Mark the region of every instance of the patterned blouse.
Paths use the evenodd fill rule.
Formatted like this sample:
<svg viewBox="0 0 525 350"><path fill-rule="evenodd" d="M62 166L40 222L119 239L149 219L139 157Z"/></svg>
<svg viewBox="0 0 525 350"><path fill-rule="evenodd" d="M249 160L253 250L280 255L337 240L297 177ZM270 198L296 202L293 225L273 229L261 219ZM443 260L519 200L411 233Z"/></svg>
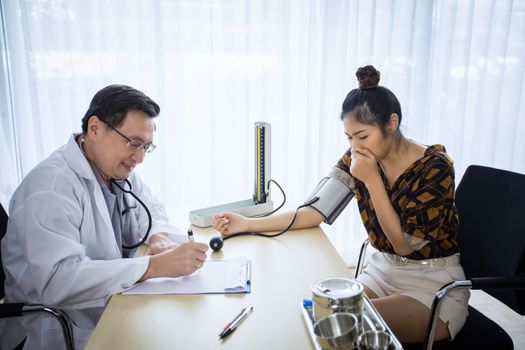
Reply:
<svg viewBox="0 0 525 350"><path fill-rule="evenodd" d="M457 234L458 216L454 203L455 191L453 162L446 153L444 146L440 145L432 145L427 148L423 157L417 160L404 171L391 188L380 166L378 165L380 173L394 209L399 216L402 229L407 242L415 251L405 257L411 259L418 260L450 256L458 252ZM334 169L335 172L344 171L338 177L346 177L350 175L362 220L367 231L371 244L380 251L395 254L393 247L382 230L369 194L364 183L354 178L350 174L351 152L350 148L339 161Z"/></svg>

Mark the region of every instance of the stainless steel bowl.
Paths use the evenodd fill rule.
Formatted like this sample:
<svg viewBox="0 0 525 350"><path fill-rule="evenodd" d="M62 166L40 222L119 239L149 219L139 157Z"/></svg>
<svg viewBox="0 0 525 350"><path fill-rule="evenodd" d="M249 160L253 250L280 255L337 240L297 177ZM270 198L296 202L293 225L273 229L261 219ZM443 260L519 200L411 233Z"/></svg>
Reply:
<svg viewBox="0 0 525 350"><path fill-rule="evenodd" d="M382 331L368 331L363 333L359 336L358 343L358 349L363 350L391 350L395 348L392 337L389 333Z"/></svg>
<svg viewBox="0 0 525 350"><path fill-rule="evenodd" d="M318 320L314 325L314 332L318 342L322 349L334 349L341 350L352 349L358 335L358 330L357 319L355 315L350 313L335 313Z"/></svg>

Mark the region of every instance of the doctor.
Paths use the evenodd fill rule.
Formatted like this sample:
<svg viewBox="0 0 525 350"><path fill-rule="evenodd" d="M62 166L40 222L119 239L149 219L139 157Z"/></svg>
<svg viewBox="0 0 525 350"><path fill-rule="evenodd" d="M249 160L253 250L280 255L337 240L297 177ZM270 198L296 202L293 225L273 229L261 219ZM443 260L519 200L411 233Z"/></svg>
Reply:
<svg viewBox="0 0 525 350"><path fill-rule="evenodd" d="M169 224L164 208L152 195L149 189L132 170L143 161L146 154L154 150L153 138L155 130L154 118L160 113L159 106L145 94L129 86L111 85L101 90L94 96L82 122L82 133L73 135L67 143L38 165L27 175L12 197L7 232L1 244L6 280L5 285L6 301L42 304L63 309L72 320L75 345L79 350L84 347L110 296L121 291L139 281L155 277L188 275L200 268L206 259L207 244L188 242L178 245L168 235L176 230ZM24 349L60 349L66 347L57 321L47 316L21 317L16 323L11 320L5 324L18 329L2 332L2 340L11 340L11 346L15 346L27 335ZM133 198L115 186L111 179L129 179L134 193L145 203L151 213L152 223L147 257L130 258L134 251L122 247L137 244L146 233L149 222L145 209Z"/></svg>

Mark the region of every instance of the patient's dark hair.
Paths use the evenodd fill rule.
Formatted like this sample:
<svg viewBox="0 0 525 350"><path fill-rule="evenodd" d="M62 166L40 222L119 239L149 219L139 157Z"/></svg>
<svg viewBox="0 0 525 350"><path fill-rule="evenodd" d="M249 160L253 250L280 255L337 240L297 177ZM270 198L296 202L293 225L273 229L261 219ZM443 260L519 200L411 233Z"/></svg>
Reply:
<svg viewBox="0 0 525 350"><path fill-rule="evenodd" d="M359 83L359 87L349 92L342 105L341 120L350 115L357 121L364 124L375 125L379 127L384 135L386 135L386 126L389 121L392 114L396 113L399 117L400 124L402 116L400 103L395 95L388 88L378 85L380 78L380 72L376 70L373 66L368 65L358 69L356 75Z"/></svg>
<svg viewBox="0 0 525 350"><path fill-rule="evenodd" d="M160 108L156 102L142 92L129 86L116 84L107 86L96 93L91 102L89 107L82 120L82 129L83 133L87 132L88 122L91 116L97 116L99 119L116 128L122 125L129 110L137 110L143 112L152 118L158 116L160 112Z"/></svg>

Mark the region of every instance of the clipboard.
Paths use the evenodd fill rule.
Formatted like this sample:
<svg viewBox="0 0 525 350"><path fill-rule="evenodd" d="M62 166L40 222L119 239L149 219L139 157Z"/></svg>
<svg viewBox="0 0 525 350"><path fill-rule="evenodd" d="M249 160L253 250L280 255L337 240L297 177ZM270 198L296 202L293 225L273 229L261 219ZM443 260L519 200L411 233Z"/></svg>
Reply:
<svg viewBox="0 0 525 350"><path fill-rule="evenodd" d="M251 293L251 261L244 257L225 260L209 260L204 263L203 267L192 274L188 276L173 278L154 278L136 284L121 293L125 295L170 294L219 294L242 293Z"/></svg>

